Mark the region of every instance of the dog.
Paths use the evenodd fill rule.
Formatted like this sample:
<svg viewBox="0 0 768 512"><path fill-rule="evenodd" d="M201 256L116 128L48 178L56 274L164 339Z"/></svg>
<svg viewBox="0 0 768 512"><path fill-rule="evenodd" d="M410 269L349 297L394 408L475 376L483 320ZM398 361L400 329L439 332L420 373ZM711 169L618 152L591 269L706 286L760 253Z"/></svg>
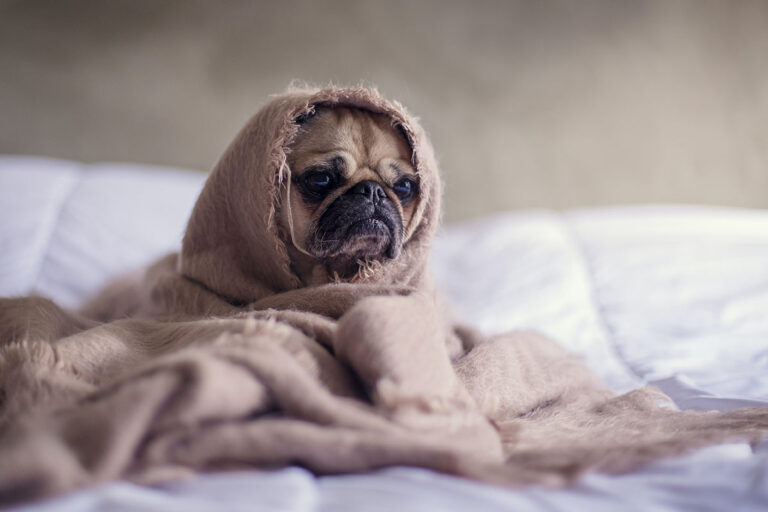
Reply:
<svg viewBox="0 0 768 512"><path fill-rule="evenodd" d="M298 120L300 128L289 149L288 160L291 177L282 190L279 225L288 244L288 250L296 273L307 286L342 280L349 280L369 266L386 259L397 258L402 249L405 230L413 214L419 195L419 181L411 159L411 149L405 135L395 127L387 116L349 107L319 107L313 114Z"/></svg>

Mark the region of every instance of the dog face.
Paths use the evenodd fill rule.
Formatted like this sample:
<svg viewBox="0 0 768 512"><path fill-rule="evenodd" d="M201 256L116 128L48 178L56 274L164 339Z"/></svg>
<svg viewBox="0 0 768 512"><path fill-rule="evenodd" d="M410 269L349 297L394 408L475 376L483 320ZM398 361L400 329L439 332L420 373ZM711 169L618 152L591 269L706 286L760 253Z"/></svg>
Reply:
<svg viewBox="0 0 768 512"><path fill-rule="evenodd" d="M307 284L327 280L330 275L348 278L354 275L363 263L397 258L402 248L404 232L414 211L419 191L418 179L411 163L411 151L405 136L393 127L389 117L358 109L335 107L318 109L314 115L304 120L289 153L288 162L291 169L290 194L285 186L283 193L283 205L289 202L289 208L282 207L280 213L281 227L293 244L289 249L297 271Z"/></svg>

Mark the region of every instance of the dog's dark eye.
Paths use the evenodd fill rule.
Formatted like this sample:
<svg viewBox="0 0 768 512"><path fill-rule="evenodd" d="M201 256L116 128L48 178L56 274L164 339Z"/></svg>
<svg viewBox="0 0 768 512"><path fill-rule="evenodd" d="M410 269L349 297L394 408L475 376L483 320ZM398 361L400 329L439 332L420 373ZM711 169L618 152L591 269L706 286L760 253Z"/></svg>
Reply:
<svg viewBox="0 0 768 512"><path fill-rule="evenodd" d="M412 179L408 178L403 178L393 185L393 189L396 194L400 200L403 204L407 203L414 195L417 189L417 185Z"/></svg>
<svg viewBox="0 0 768 512"><path fill-rule="evenodd" d="M322 201L338 184L338 178L336 174L328 170L319 169L306 172L300 179L302 191L307 198L314 201Z"/></svg>
<svg viewBox="0 0 768 512"><path fill-rule="evenodd" d="M307 187L314 191L320 191L324 190L330 186L332 182L332 178L330 173L322 171L316 171L309 174L305 179L305 183Z"/></svg>

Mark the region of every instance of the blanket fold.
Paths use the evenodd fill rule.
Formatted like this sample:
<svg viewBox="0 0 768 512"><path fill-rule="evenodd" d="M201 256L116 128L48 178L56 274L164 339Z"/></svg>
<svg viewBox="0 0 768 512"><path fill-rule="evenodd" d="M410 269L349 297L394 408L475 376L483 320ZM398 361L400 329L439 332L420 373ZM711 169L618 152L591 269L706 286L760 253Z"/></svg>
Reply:
<svg viewBox="0 0 768 512"><path fill-rule="evenodd" d="M660 391L647 387L617 397L582 364L553 342L534 333L517 332L486 338L468 326L457 324L435 288L428 270L430 245L439 219L440 180L433 152L419 123L401 106L366 88L330 88L321 90L295 90L273 98L239 133L211 174L191 216L180 254L163 258L134 280L116 282L78 312L65 311L44 298L0 299L0 504L37 498L120 478L150 484L203 471L300 465L322 474L364 471L392 465L412 465L504 485L562 485L586 470L627 471L648 460L679 454L707 444L737 440L757 441L768 433L768 409L744 409L725 413L677 411ZM318 108L339 105L386 114L408 139L422 191L399 257L367 269L348 281L304 288L293 270L286 246L289 238L277 228L281 188L291 176L285 159L297 130L296 120Z"/></svg>

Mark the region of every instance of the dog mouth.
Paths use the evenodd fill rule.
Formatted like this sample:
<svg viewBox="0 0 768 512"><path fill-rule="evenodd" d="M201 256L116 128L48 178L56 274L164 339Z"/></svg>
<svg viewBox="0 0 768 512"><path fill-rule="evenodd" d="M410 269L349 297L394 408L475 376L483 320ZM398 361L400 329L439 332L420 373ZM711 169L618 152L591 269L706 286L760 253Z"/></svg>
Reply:
<svg viewBox="0 0 768 512"><path fill-rule="evenodd" d="M396 255L393 250L393 230L390 224L381 218L373 217L350 222L343 231L342 236L335 248L324 256L331 257L346 256L354 258L376 258L384 254L391 259Z"/></svg>
<svg viewBox="0 0 768 512"><path fill-rule="evenodd" d="M350 223L346 231L346 236L364 236L383 231L390 233L390 226L380 218L372 217L371 218L355 221Z"/></svg>
<svg viewBox="0 0 768 512"><path fill-rule="evenodd" d="M400 234L402 230L393 218L374 211L372 215L350 219L348 215L341 216L333 222L321 218L317 232L311 244L316 256L325 259L379 259L383 256L392 259L398 257L401 247Z"/></svg>

